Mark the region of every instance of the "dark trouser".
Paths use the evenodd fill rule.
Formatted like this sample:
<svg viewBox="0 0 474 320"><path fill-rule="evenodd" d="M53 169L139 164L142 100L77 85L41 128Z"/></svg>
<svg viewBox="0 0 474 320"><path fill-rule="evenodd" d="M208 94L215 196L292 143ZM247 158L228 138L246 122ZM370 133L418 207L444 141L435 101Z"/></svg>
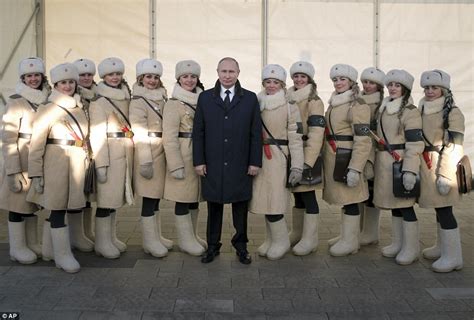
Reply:
<svg viewBox="0 0 474 320"><path fill-rule="evenodd" d="M20 222L24 221L24 218L27 217L33 217L36 215L34 214L24 214L11 211L9 211L9 221L12 222Z"/></svg>
<svg viewBox="0 0 474 320"><path fill-rule="evenodd" d="M62 228L66 226L65 224L65 220L66 210L51 210L49 220L51 224L51 228Z"/></svg>
<svg viewBox="0 0 474 320"><path fill-rule="evenodd" d="M232 244L237 251L241 251L246 250L248 241L247 234L248 203L249 201L238 202L232 203L232 209L233 225L236 231L231 241ZM207 201L208 209L207 232L207 239L209 250L215 250L219 249L221 245L220 241L221 239L224 204L220 203L211 202Z"/></svg>
<svg viewBox="0 0 474 320"><path fill-rule="evenodd" d="M441 228L446 230L451 229L456 229L457 227L457 222L453 214L452 206L447 207L435 208L436 212L436 219L439 224L440 224Z"/></svg>
<svg viewBox="0 0 474 320"><path fill-rule="evenodd" d="M295 208L306 209L305 212L309 214L318 214L319 212L319 208L318 203L316 197L315 191L309 191L305 192L297 192L293 193L295 201Z"/></svg>
<svg viewBox="0 0 474 320"><path fill-rule="evenodd" d="M403 220L408 222L412 222L417 221L416 213L415 212L413 207L406 207L408 208L404 208L392 209L392 216L399 217L403 217Z"/></svg>
<svg viewBox="0 0 474 320"><path fill-rule="evenodd" d="M152 216L154 216L155 212L155 211L159 211L159 205L160 199L149 198L147 197L143 197L142 203L142 207L141 216L147 217Z"/></svg>
<svg viewBox="0 0 474 320"><path fill-rule="evenodd" d="M349 215L355 216L360 214L359 209L359 207L357 203L353 204L351 204L345 205L343 206L344 210L344 214Z"/></svg>
<svg viewBox="0 0 474 320"><path fill-rule="evenodd" d="M374 180L368 180L367 183L368 181L369 194L369 198L365 201L365 205L368 207L370 207L374 208L376 206L373 204L374 190Z"/></svg>
<svg viewBox="0 0 474 320"><path fill-rule="evenodd" d="M189 210L194 210L199 208L199 202L191 203L186 203L176 202L175 207L175 215L187 215L189 212Z"/></svg>

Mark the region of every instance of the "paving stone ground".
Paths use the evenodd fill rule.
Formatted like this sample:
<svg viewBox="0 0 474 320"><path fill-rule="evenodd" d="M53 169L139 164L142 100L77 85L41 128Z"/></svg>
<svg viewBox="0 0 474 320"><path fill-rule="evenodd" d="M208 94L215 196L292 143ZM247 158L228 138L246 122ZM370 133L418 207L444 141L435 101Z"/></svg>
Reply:
<svg viewBox="0 0 474 320"><path fill-rule="evenodd" d="M321 200L320 243L318 251L306 257L297 257L289 253L280 261L269 261L256 255L256 250L266 236L263 216L249 215L249 249L252 254L253 264L246 266L239 263L230 245L233 230L230 217L230 208L226 207L221 255L211 264L202 264L199 259L180 252L177 246L172 203L165 201L161 203L162 227L165 236L175 241L175 246L166 258L158 259L144 254L141 247L141 234L139 216L140 203L119 211L118 236L129 245L128 251L116 260L107 260L90 253L74 252L82 267L80 272L72 275L62 272L51 263L42 261L30 266L22 266L9 260L8 249L7 216L5 212L0 212L0 312L13 311L20 312L21 319L143 319L192 319L215 320L226 319L279 320L296 319L301 320L366 319L409 320L415 319L438 320L474 320L474 194L466 197L455 210L462 237L464 268L460 271L439 275L430 270L431 262L422 258L411 266L399 266L391 259L381 257L380 248L390 242L390 213L383 211L380 230L381 240L377 245L362 247L359 253L348 257L336 258L328 254L327 240L339 233L340 209ZM435 239L436 228L434 211L416 208L420 225L421 248L431 246ZM199 234L205 238L207 210L203 202L199 222ZM286 215L287 221L291 222L291 215ZM41 218L48 214L42 211Z"/></svg>

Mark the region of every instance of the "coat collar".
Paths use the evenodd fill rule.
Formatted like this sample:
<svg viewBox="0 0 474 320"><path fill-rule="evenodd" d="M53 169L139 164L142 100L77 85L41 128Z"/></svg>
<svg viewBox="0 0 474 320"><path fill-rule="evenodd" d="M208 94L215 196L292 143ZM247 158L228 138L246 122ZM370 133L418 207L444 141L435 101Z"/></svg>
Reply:
<svg viewBox="0 0 474 320"><path fill-rule="evenodd" d="M106 82L101 81L97 86L97 94L101 96L116 100L129 100L130 96L128 91L125 85L122 85L121 88L114 88L109 86L104 83Z"/></svg>
<svg viewBox="0 0 474 320"><path fill-rule="evenodd" d="M243 90L240 84L239 79L235 84L235 89L234 96L231 102L231 105L228 111L231 110L240 102L241 98L244 94ZM224 108L224 103L220 95L221 87L219 80L217 80L213 91L213 98L216 104L220 106L222 108Z"/></svg>
<svg viewBox="0 0 474 320"><path fill-rule="evenodd" d="M30 87L29 87L22 82L19 82L16 87L16 93L20 95L24 98L30 102L38 105L46 102L50 93L48 86L43 86L42 90L34 89Z"/></svg>
<svg viewBox="0 0 474 320"><path fill-rule="evenodd" d="M427 115L434 114L442 111L444 106L445 98L444 96L441 97L433 101L426 101L425 98L422 98L419 103L419 108L421 112Z"/></svg>
<svg viewBox="0 0 474 320"><path fill-rule="evenodd" d="M400 109L403 98L404 97L400 97L392 100L390 97L387 97L383 99L380 109L382 113L386 108L387 113L391 115L397 113ZM407 105L412 104L413 104L413 98L409 97Z"/></svg>
<svg viewBox="0 0 474 320"><path fill-rule="evenodd" d="M72 109L76 107L82 108L81 98L79 94L75 93L72 97L64 94L60 92L53 88L53 89L50 96L49 95L48 101L55 104L67 109Z"/></svg>
<svg viewBox="0 0 474 320"><path fill-rule="evenodd" d="M298 103L304 100L308 99L311 92L312 86L311 84L307 84L305 87L298 90L293 86L288 89L287 95L290 102L294 103Z"/></svg>
<svg viewBox="0 0 474 320"><path fill-rule="evenodd" d="M198 87L196 87L196 93L188 91L184 89L177 83L176 82L172 93L172 97L176 99L190 104L194 106L197 105L197 101L199 96L202 91L202 89Z"/></svg>
<svg viewBox="0 0 474 320"><path fill-rule="evenodd" d="M155 102L162 101L167 99L166 92L166 90L162 87L159 88L154 90L151 90L139 85L138 83L134 83L132 91L134 96L140 96Z"/></svg>
<svg viewBox="0 0 474 320"><path fill-rule="evenodd" d="M360 97L364 100L366 104L378 104L380 101L380 92L378 92L378 91L371 94L366 94L362 91L360 95Z"/></svg>
<svg viewBox="0 0 474 320"><path fill-rule="evenodd" d="M352 90L348 90L344 92L339 94L338 94L335 92L333 92L329 100L329 105L333 106L331 107L336 107L350 102L353 100L353 96L352 98L353 93Z"/></svg>
<svg viewBox="0 0 474 320"><path fill-rule="evenodd" d="M94 83L90 89L85 87L79 86L79 91L81 95L84 99L91 100L95 98L97 93L97 85Z"/></svg>
<svg viewBox="0 0 474 320"><path fill-rule="evenodd" d="M272 110L287 105L287 99L286 101L285 91L282 89L273 95L267 95L263 89L257 96L259 102L260 108L261 111L266 110Z"/></svg>

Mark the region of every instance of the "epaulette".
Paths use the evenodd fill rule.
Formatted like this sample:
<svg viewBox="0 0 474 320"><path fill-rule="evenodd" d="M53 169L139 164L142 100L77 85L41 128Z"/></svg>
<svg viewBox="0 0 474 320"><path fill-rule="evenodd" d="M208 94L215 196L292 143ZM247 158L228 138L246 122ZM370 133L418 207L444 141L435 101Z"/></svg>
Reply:
<svg viewBox="0 0 474 320"><path fill-rule="evenodd" d="M133 97L130 99L135 100L142 98L141 96L131 96Z"/></svg>
<svg viewBox="0 0 474 320"><path fill-rule="evenodd" d="M359 104L367 104L363 98L359 97L356 99L356 102Z"/></svg>
<svg viewBox="0 0 474 320"><path fill-rule="evenodd" d="M322 99L317 95L316 94L312 100L316 101L320 101Z"/></svg>
<svg viewBox="0 0 474 320"><path fill-rule="evenodd" d="M103 96L97 95L91 99L90 98L91 103L92 101L96 101Z"/></svg>
<svg viewBox="0 0 474 320"><path fill-rule="evenodd" d="M169 100L174 101L179 100L173 97L171 98L169 98Z"/></svg>
<svg viewBox="0 0 474 320"><path fill-rule="evenodd" d="M8 97L11 99L17 99L22 98L22 96L18 94L14 94Z"/></svg>
<svg viewBox="0 0 474 320"><path fill-rule="evenodd" d="M417 107L412 104L410 104L405 107L410 110L417 109Z"/></svg>

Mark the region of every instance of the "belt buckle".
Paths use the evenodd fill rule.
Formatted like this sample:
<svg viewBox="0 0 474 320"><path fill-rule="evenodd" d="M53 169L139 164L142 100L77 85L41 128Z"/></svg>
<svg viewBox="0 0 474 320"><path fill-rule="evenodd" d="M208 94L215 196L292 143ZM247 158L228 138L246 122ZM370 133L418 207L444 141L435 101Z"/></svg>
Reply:
<svg viewBox="0 0 474 320"><path fill-rule="evenodd" d="M77 147L83 147L83 141L81 140L75 140L74 146Z"/></svg>
<svg viewBox="0 0 474 320"><path fill-rule="evenodd" d="M125 136L128 138L133 138L134 134L132 131L127 131L126 133L125 131Z"/></svg>

